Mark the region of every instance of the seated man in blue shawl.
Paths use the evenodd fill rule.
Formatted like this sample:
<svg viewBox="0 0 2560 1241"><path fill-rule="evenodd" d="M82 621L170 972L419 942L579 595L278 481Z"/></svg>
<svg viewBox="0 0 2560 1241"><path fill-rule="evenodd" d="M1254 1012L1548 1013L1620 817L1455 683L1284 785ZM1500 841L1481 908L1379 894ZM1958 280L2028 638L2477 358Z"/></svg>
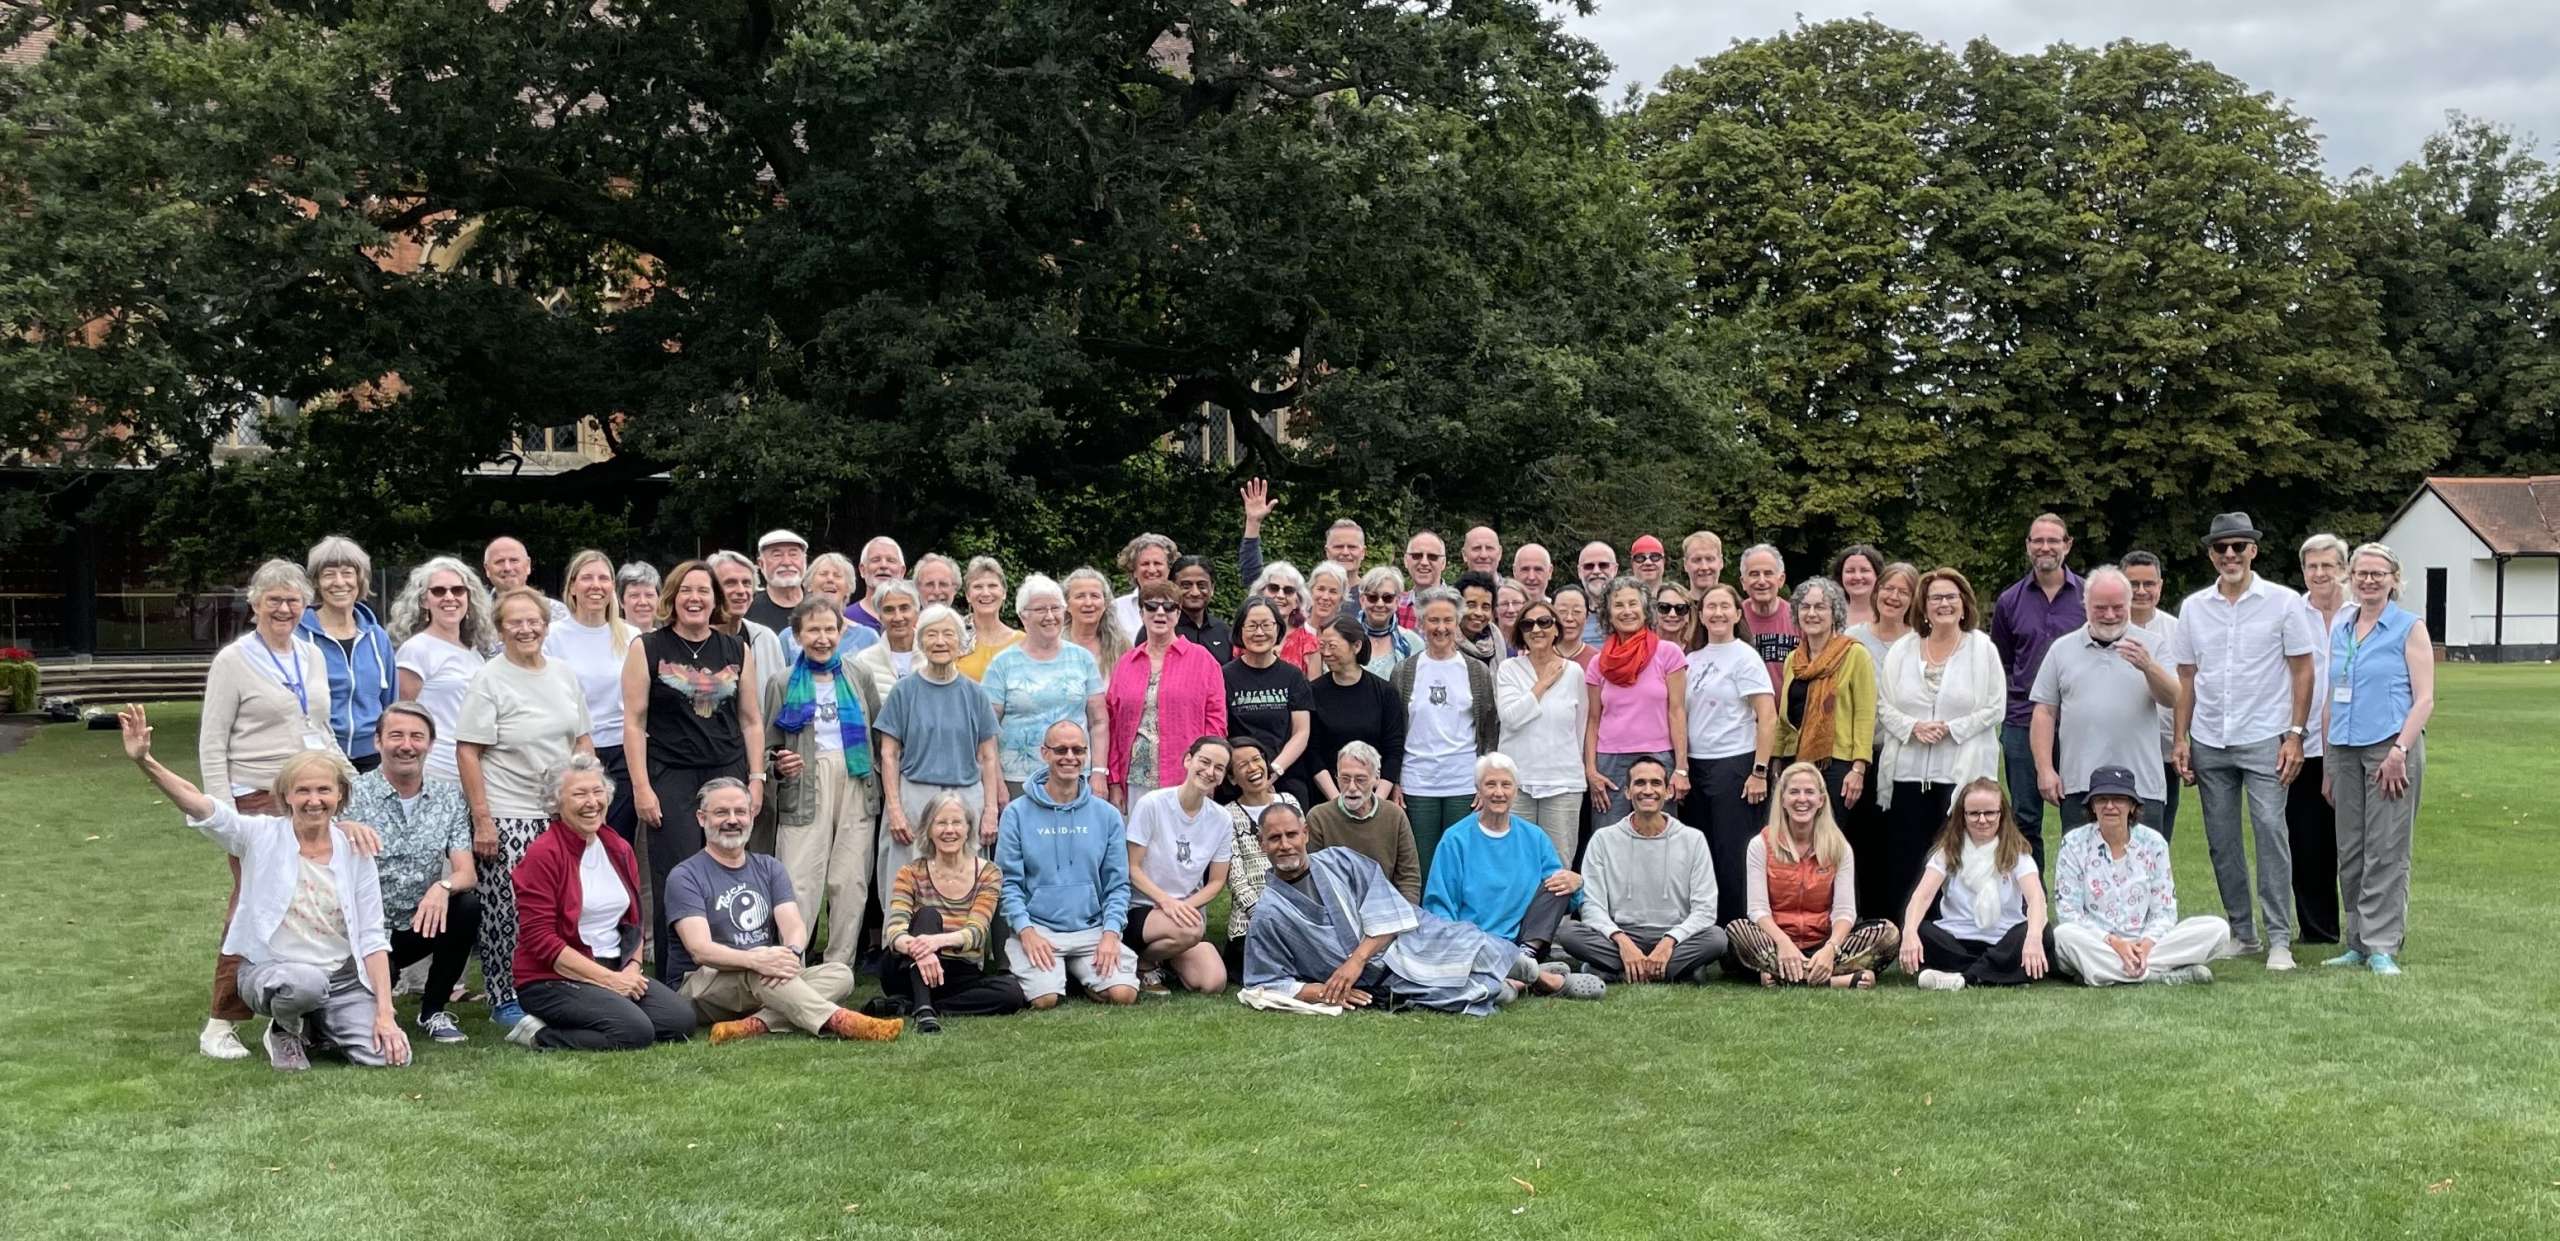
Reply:
<svg viewBox="0 0 2560 1241"><path fill-rule="evenodd" d="M1349 1007L1419 1007L1483 1016L1527 991L1595 999L1601 990L1597 977L1544 971L1517 946L1465 923L1444 921L1405 902L1374 860L1341 846L1308 853L1304 821L1294 806L1281 802L1265 810L1258 834L1269 865L1269 882L1247 933L1244 985L1281 991L1301 1001Z"/></svg>

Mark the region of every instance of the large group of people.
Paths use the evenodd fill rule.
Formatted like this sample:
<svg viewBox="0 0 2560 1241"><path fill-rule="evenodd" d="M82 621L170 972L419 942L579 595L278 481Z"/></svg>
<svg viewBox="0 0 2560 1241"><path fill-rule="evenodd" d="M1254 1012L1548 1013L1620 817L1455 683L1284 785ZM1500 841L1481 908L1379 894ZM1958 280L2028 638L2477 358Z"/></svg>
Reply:
<svg viewBox="0 0 2560 1241"><path fill-rule="evenodd" d="M317 1049L369 1066L411 1057L392 997L413 988L425 1039L460 1043L469 959L496 1029L533 1050L634 1049L703 1032L715 1045L785 1030L862 1043L942 1030L943 1020L1193 990L1287 1011L1421 1008L1482 1015L1530 998L1600 999L1610 986L1733 978L1764 985L1870 990L1897 967L1923 987L2207 982L2213 960L2252 953L2284 972L2298 943L2338 942L2328 966L2398 974L2433 674L2427 627L2397 603L2400 566L2391 548L2318 534L2301 545L2301 592L2254 573L2262 534L2244 513L2216 516L2200 541L2212 583L2165 608L2166 557L2145 550L2076 570L2065 520L2042 514L2026 530L2027 574L1988 598L1955 566L1919 567L1861 543L1798 582L1765 542L1727 562L1721 536L1689 535L1581 547L1561 580L1544 546L1504 548L1494 528L1412 533L1394 563L1373 564L1359 523L1335 520L1305 573L1261 540L1278 500L1261 482L1245 487L1233 611L1216 608L1221 565L1153 532L1128 540L1116 567L1014 576L992 557L919 556L880 536L848 558L785 530L666 569L578 551L547 595L520 540L416 565L378 616L366 551L341 536L258 568L246 590L254 626L212 661L194 785L156 761L142 708L122 713L127 754L230 859L235 879L201 1051L244 1059L237 1022L264 1014L269 1061L300 1069ZM2223 914L2180 917L2167 844L2183 787L2194 787ZM867 972L879 994L846 1008Z"/></svg>

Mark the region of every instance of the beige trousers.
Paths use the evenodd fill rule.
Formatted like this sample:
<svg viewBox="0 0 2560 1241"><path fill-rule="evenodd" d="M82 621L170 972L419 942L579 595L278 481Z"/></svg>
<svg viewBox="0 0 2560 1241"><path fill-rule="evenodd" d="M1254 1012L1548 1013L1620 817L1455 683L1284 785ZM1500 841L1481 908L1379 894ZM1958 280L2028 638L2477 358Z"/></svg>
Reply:
<svg viewBox="0 0 2560 1241"><path fill-rule="evenodd" d="M846 965L853 963L872 877L877 816L868 784L847 774L841 762L823 754L811 765L817 801L816 813L808 824L779 826L776 853L790 879L795 899L804 921L813 929L819 927L822 908L826 913L822 959L829 964Z"/></svg>
<svg viewBox="0 0 2560 1241"><path fill-rule="evenodd" d="M807 967L795 978L776 984L751 971L696 967L683 981L680 991L704 1022L734 1021L752 1013L772 1029L793 1028L815 1035L821 1033L838 1008L838 1001L850 993L856 979L851 965L830 963Z"/></svg>

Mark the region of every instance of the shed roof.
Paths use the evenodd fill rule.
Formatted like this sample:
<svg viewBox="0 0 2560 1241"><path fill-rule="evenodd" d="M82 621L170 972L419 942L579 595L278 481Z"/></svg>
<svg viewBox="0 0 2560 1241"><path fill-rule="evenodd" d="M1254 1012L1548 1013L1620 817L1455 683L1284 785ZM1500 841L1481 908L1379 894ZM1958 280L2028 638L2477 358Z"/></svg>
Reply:
<svg viewBox="0 0 2560 1241"><path fill-rule="evenodd" d="M2509 478L2429 477L2409 502L2431 490L2495 555L2560 556L2560 474Z"/></svg>

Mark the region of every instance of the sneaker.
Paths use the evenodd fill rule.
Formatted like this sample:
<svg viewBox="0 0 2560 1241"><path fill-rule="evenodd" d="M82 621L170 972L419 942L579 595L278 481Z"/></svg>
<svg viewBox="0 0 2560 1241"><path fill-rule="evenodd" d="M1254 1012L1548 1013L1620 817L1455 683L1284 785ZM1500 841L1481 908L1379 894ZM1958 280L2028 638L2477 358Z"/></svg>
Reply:
<svg viewBox="0 0 2560 1241"><path fill-rule="evenodd" d="M942 1025L936 1012L932 1007L926 1006L915 1011L913 1017L915 1028L920 1035L939 1034L942 1030Z"/></svg>
<svg viewBox="0 0 2560 1241"><path fill-rule="evenodd" d="M1920 989L1938 991L1955 991L1964 989L1967 984L1965 977L1959 973L1924 968L1917 976L1917 984Z"/></svg>
<svg viewBox="0 0 2560 1241"><path fill-rule="evenodd" d="M467 1038L458 1021L449 1011L439 1010L418 1018L418 1023L432 1041L451 1044L466 1042Z"/></svg>
<svg viewBox="0 0 2560 1241"><path fill-rule="evenodd" d="M1605 981L1596 975L1564 972L1561 976L1562 987L1558 994L1567 999L1578 1000L1599 1000L1605 996L1607 988Z"/></svg>
<svg viewBox="0 0 2560 1241"><path fill-rule="evenodd" d="M543 1019L526 1014L507 1028L506 1038L509 1042L530 1050L538 1048L538 1036L547 1026Z"/></svg>
<svg viewBox="0 0 2560 1241"><path fill-rule="evenodd" d="M2296 962L2288 944L2277 943L2270 946L2267 953L2266 969L2271 972L2279 972L2290 971L2296 968Z"/></svg>
<svg viewBox="0 0 2560 1241"><path fill-rule="evenodd" d="M302 1071L311 1067L304 1041L298 1033L288 1031L278 1022L271 1020L263 1042L272 1067L280 1071Z"/></svg>
<svg viewBox="0 0 2560 1241"><path fill-rule="evenodd" d="M2374 953L2368 959L2369 969L2373 975L2395 977L2402 975L2402 971L2391 954L2383 953Z"/></svg>
<svg viewBox="0 0 2560 1241"><path fill-rule="evenodd" d="M1150 968L1140 972L1140 990L1146 994L1153 995L1168 995L1172 992L1162 968Z"/></svg>
<svg viewBox="0 0 2560 1241"><path fill-rule="evenodd" d="M2251 955L2256 955L2261 952L2261 946L2255 941L2235 938L2228 939L2216 952L2213 959L2219 960Z"/></svg>
<svg viewBox="0 0 2560 1241"><path fill-rule="evenodd" d="M199 1050L202 1055L218 1060L231 1061L246 1059L250 1053L238 1036L233 1023L216 1018L209 1018L199 1035Z"/></svg>
<svg viewBox="0 0 2560 1241"><path fill-rule="evenodd" d="M2351 967L2365 965L2368 959L2359 951L2350 949L2319 963L2324 967Z"/></svg>
<svg viewBox="0 0 2560 1241"><path fill-rule="evenodd" d="M2160 972L2156 981L2163 985L2181 985L2211 982L2213 977L2208 967L2200 964L2170 969Z"/></svg>
<svg viewBox="0 0 2560 1241"><path fill-rule="evenodd" d="M751 1016L739 1020L719 1022L713 1025L709 1034L709 1042L715 1046L757 1037L769 1033L769 1025L759 1017Z"/></svg>
<svg viewBox="0 0 2560 1241"><path fill-rule="evenodd" d="M491 1015L492 1022L502 1030L511 1031L528 1016L519 1003L510 1002L494 1006Z"/></svg>

